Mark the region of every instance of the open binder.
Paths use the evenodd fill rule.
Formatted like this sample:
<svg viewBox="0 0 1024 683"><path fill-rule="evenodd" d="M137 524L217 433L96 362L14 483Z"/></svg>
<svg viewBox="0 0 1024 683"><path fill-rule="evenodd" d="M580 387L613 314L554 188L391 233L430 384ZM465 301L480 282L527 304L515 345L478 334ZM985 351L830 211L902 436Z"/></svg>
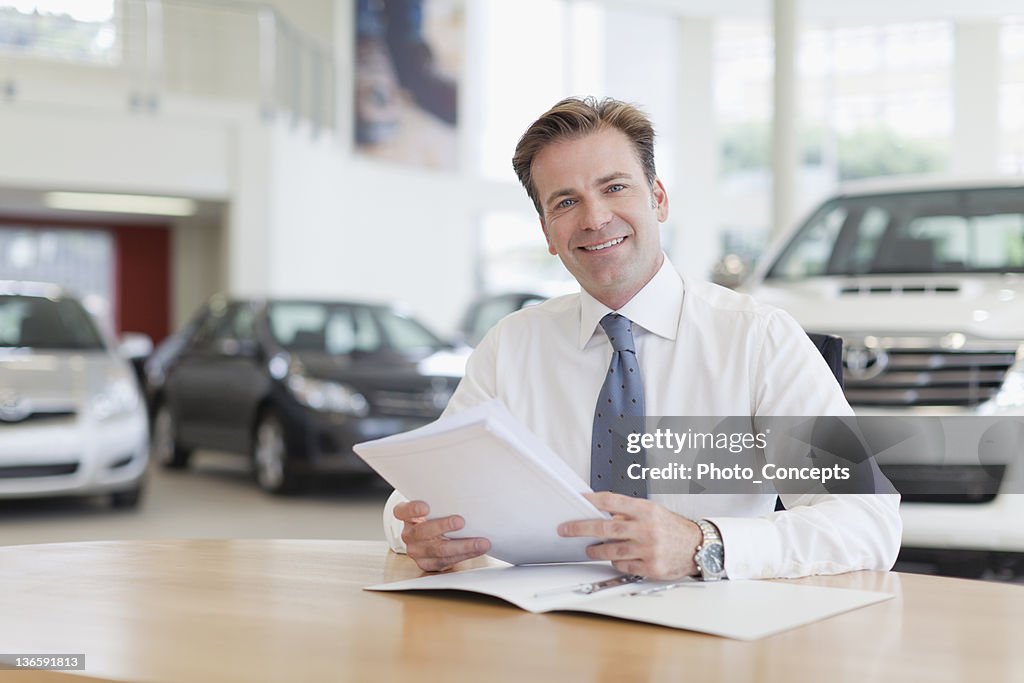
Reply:
<svg viewBox="0 0 1024 683"><path fill-rule="evenodd" d="M525 610L536 613L559 611L583 612L695 631L742 640L754 640L892 598L888 593L755 580L704 582L690 578L678 581L638 581L626 578L606 563L571 563L567 564L488 568L430 575L415 579L367 587L372 591L459 590L480 593L503 599Z"/></svg>

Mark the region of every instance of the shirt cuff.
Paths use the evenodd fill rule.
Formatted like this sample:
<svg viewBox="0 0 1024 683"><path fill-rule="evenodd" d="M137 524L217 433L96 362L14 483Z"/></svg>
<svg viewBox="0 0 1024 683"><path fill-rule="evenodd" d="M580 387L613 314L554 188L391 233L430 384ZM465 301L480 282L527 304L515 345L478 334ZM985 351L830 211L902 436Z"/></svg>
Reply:
<svg viewBox="0 0 1024 683"><path fill-rule="evenodd" d="M383 529L385 538L391 550L397 553L406 554L407 550L406 545L402 539L401 535L405 524L395 518L393 512L395 507L399 504L408 501L399 491L395 490L386 502L383 512Z"/></svg>
<svg viewBox="0 0 1024 683"><path fill-rule="evenodd" d="M774 578L780 575L778 570L781 562L781 545L776 527L770 520L760 518L712 517L707 519L718 528L723 541L726 576L730 579L759 579Z"/></svg>

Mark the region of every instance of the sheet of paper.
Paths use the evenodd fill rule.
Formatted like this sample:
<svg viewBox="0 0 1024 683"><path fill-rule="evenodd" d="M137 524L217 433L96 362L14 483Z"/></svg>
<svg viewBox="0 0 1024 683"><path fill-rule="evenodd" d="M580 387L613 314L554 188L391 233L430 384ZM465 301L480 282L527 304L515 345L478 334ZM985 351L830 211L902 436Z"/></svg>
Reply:
<svg viewBox="0 0 1024 683"><path fill-rule="evenodd" d="M459 513L467 523L462 531L448 535L454 538L482 536L491 540L490 556L514 564L586 561L585 547L598 541L592 538L564 538L557 536L557 526L564 521L607 517L581 495L592 490L565 462L513 418L499 402L493 401L410 432L354 446L356 452L388 482L410 499L426 500L430 505L432 518Z"/></svg>
<svg viewBox="0 0 1024 683"><path fill-rule="evenodd" d="M565 607L571 611L581 611L711 634L741 640L754 640L818 621L845 612L893 598L891 594L865 591L754 580L738 581L728 580L710 583L695 582L699 589L673 590L631 597L607 596L582 604Z"/></svg>
<svg viewBox="0 0 1024 683"><path fill-rule="evenodd" d="M586 612L712 634L742 640L753 640L818 621L848 611L890 599L892 594L764 581L724 581L707 583L691 580L668 590L644 592L673 582L645 582L620 586L587 595L574 592L572 588L622 575L605 562L521 567L493 568L432 575L410 580L368 587L367 590L393 591L454 589L480 593L498 597L530 612L569 611Z"/></svg>
<svg viewBox="0 0 1024 683"><path fill-rule="evenodd" d="M525 610L533 612L547 612L575 601L595 597L573 592L578 586L623 576L607 562L591 562L490 568L428 575L420 578L368 587L367 590L391 591L455 589L486 594L501 598ZM631 590L630 585L608 590L618 591Z"/></svg>

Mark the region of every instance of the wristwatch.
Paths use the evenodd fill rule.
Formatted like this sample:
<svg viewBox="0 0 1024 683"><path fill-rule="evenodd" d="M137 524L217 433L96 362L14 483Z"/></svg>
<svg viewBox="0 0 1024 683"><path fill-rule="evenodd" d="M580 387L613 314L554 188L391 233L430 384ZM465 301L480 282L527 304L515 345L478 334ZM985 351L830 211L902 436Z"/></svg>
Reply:
<svg viewBox="0 0 1024 683"><path fill-rule="evenodd" d="M703 535L703 542L697 547L694 559L704 581L715 581L726 578L724 559L724 545L718 530L716 526L707 520L702 519L696 521Z"/></svg>

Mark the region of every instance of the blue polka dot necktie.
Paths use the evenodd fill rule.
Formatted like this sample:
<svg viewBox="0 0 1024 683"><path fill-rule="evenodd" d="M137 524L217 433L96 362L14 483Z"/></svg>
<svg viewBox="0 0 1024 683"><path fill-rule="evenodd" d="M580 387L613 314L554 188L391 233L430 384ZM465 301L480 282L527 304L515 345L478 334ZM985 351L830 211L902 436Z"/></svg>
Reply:
<svg viewBox="0 0 1024 683"><path fill-rule="evenodd" d="M640 498L647 498L646 482L642 479L630 479L628 469L631 464L646 465L646 452L641 449L636 453L629 453L627 438L630 433L641 433L643 429L644 403L643 384L636 356L631 321L616 313L608 313L600 322L608 337L613 349L610 366L598 398L593 425L591 471L591 488L596 491L609 491Z"/></svg>

